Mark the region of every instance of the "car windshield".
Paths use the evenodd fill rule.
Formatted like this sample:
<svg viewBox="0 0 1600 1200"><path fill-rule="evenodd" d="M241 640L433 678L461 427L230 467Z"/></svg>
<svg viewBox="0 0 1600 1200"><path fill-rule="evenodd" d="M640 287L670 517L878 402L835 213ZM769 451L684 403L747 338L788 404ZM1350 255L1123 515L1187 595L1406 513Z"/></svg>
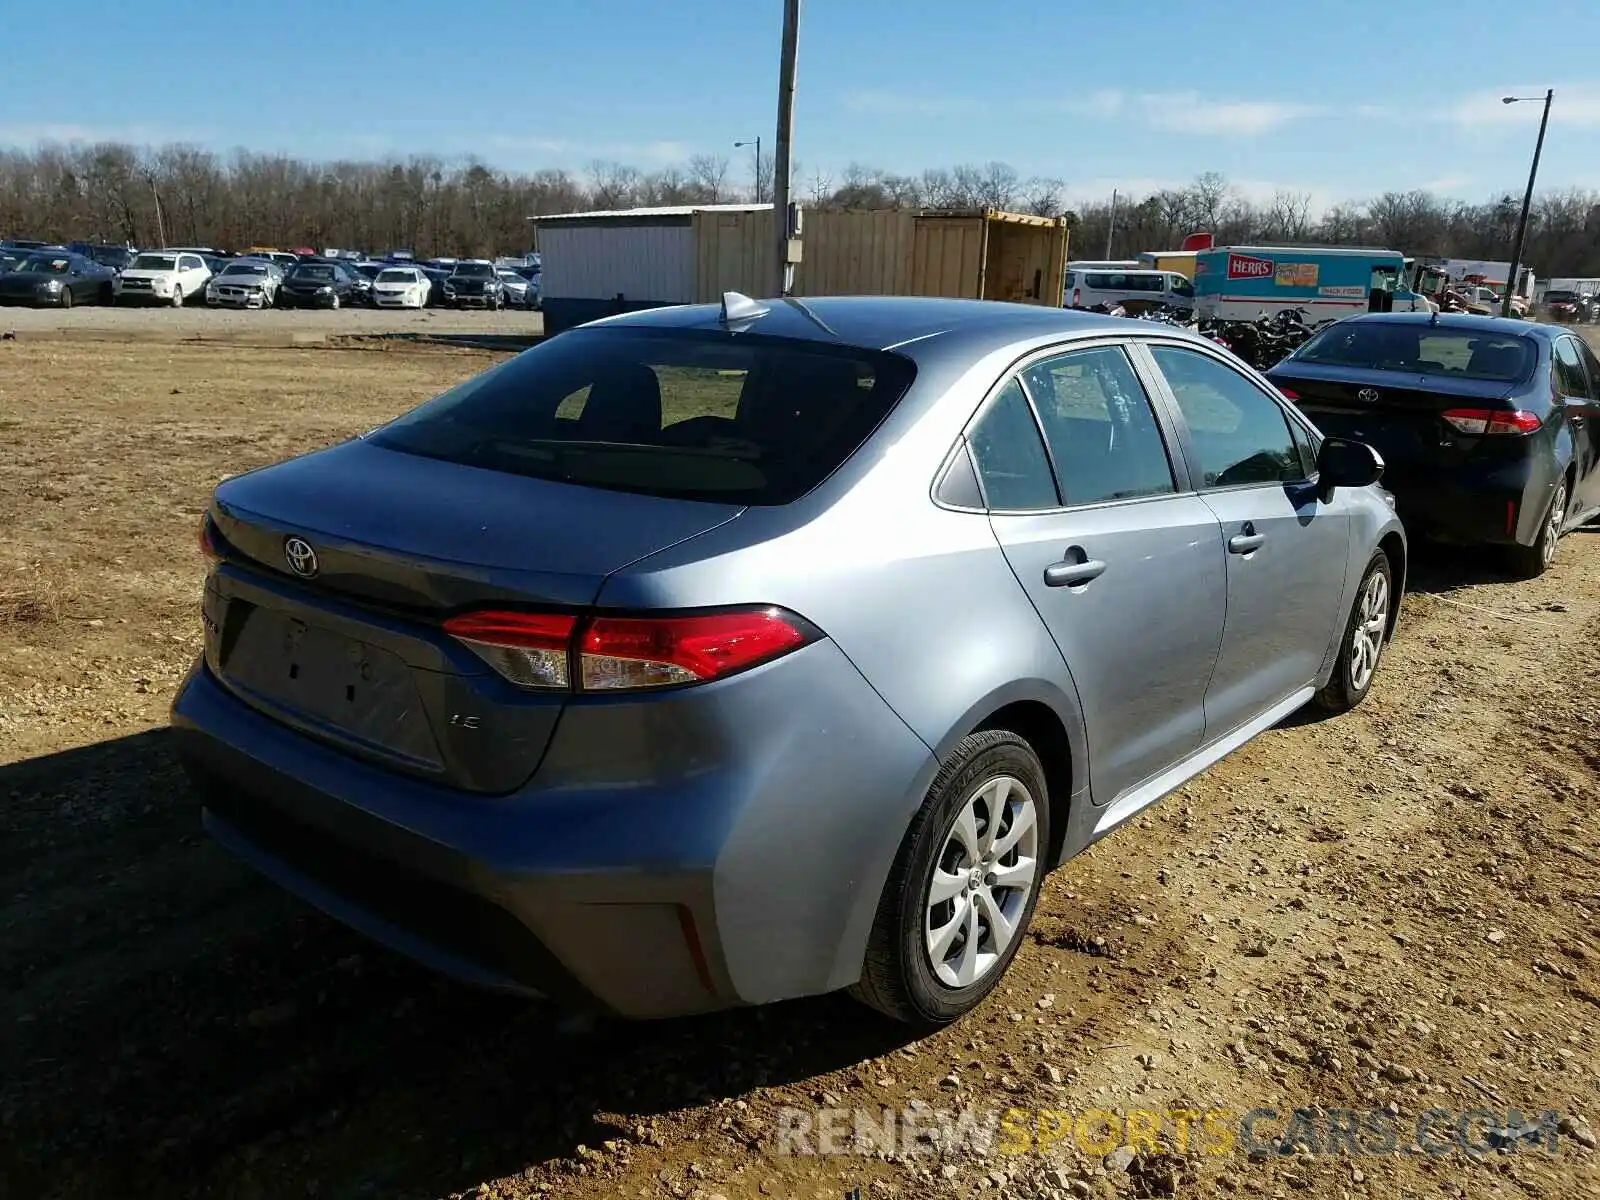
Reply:
<svg viewBox="0 0 1600 1200"><path fill-rule="evenodd" d="M70 259L55 255L36 255L30 256L18 264L15 269L19 273L29 272L34 273L65 274L70 268Z"/></svg>
<svg viewBox="0 0 1600 1200"><path fill-rule="evenodd" d="M457 277L480 278L486 278L494 276L495 272L492 266L488 264L472 263L457 264L452 273Z"/></svg>
<svg viewBox="0 0 1600 1200"><path fill-rule="evenodd" d="M140 270L163 271L176 269L176 257L172 255L141 254L136 257L131 265L132 269Z"/></svg>
<svg viewBox="0 0 1600 1200"><path fill-rule="evenodd" d="M378 274L375 282L386 283L411 284L417 281L415 274L411 269L385 269Z"/></svg>
<svg viewBox="0 0 1600 1200"><path fill-rule="evenodd" d="M667 497L753 505L785 504L808 492L846 461L899 401L915 375L910 361L896 354L721 332L617 328L570 331L467 381L372 434L370 441L390 449L513 474Z"/></svg>
<svg viewBox="0 0 1600 1200"><path fill-rule="evenodd" d="M498 276L502 279L515 284L522 284L527 281L513 271L508 269L497 271Z"/></svg>
<svg viewBox="0 0 1600 1200"><path fill-rule="evenodd" d="M334 267L327 265L302 265L295 268L292 272L290 278L300 281L327 283L334 280Z"/></svg>
<svg viewBox="0 0 1600 1200"><path fill-rule="evenodd" d="M230 264L220 273L224 275L235 275L266 276L268 267L262 263L248 263L242 262Z"/></svg>
<svg viewBox="0 0 1600 1200"><path fill-rule="evenodd" d="M1523 336L1415 323L1383 322L1348 322L1334 325L1314 337L1292 356L1295 360L1310 363L1504 382L1519 382L1529 376L1538 357L1533 341Z"/></svg>

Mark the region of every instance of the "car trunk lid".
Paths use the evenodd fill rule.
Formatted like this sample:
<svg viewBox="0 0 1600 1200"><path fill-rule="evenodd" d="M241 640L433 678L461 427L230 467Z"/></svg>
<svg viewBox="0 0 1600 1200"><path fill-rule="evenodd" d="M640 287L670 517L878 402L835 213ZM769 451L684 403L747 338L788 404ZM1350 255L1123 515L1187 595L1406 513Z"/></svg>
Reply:
<svg viewBox="0 0 1600 1200"><path fill-rule="evenodd" d="M1290 359L1274 367L1270 377L1325 434L1361 440L1378 451L1386 463L1386 480L1402 480L1415 473L1459 465L1477 456L1504 452L1498 441L1462 433L1443 419L1443 413L1455 409L1513 410L1513 384L1495 380L1458 379L1446 376L1298 362Z"/></svg>
<svg viewBox="0 0 1600 1200"><path fill-rule="evenodd" d="M518 788L537 768L567 694L516 690L440 627L445 615L479 606L580 609L591 605L606 577L624 566L738 517L740 507L612 492L458 465L376 447L360 439L226 481L218 488L211 512L224 558L207 583L205 602L206 658L213 672L244 701L284 724L390 767L474 791L501 793Z"/></svg>

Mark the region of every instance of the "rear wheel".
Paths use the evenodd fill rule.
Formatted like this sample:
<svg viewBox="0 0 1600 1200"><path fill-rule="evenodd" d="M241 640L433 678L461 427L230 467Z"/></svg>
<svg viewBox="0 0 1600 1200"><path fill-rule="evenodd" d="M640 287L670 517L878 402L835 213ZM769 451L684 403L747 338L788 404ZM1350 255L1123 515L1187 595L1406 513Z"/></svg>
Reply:
<svg viewBox="0 0 1600 1200"><path fill-rule="evenodd" d="M338 310L341 306L341 301L339 296L336 292L331 298L330 308L333 310Z"/></svg>
<svg viewBox="0 0 1600 1200"><path fill-rule="evenodd" d="M60 299L60 307L64 309L70 309L73 305L75 299L70 287L64 287L61 292Z"/></svg>
<svg viewBox="0 0 1600 1200"><path fill-rule="evenodd" d="M1360 703L1370 689L1386 638L1392 602L1392 571L1387 556L1380 551L1372 558L1363 576L1342 637L1338 656L1332 676L1326 686L1316 693L1315 700L1320 707L1334 713L1347 712Z"/></svg>
<svg viewBox="0 0 1600 1200"><path fill-rule="evenodd" d="M1508 551L1512 568L1520 577L1529 578L1541 575L1553 561L1567 511L1569 491L1568 479L1564 474L1556 486L1541 524L1538 539L1530 546L1515 546Z"/></svg>
<svg viewBox="0 0 1600 1200"><path fill-rule="evenodd" d="M1042 766L1029 744L1011 731L991 730L968 735L956 747L935 780L905 836L887 880L869 940L861 979L851 990L856 999L898 1020L928 1028L947 1024L974 1008L997 984L1021 945L1042 883L1049 836L1048 795Z"/></svg>
<svg viewBox="0 0 1600 1200"><path fill-rule="evenodd" d="M181 285L175 285L173 291L171 299L171 306L175 308L181 308L184 303L184 295Z"/></svg>

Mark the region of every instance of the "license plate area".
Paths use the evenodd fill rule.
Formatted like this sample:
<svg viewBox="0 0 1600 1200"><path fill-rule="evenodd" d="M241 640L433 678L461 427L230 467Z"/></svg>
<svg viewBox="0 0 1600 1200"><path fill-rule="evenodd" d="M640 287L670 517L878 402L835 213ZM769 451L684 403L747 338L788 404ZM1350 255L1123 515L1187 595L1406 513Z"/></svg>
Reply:
<svg viewBox="0 0 1600 1200"><path fill-rule="evenodd" d="M441 756L409 666L395 653L285 612L236 600L230 607L228 624L238 630L236 636L225 638L221 667L223 678L251 700L287 718L430 767L442 766Z"/></svg>

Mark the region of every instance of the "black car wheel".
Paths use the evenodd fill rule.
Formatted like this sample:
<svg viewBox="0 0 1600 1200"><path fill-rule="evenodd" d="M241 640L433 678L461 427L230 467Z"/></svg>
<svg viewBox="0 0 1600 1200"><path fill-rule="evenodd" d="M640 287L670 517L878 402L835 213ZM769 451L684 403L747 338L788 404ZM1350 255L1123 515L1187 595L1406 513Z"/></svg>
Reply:
<svg viewBox="0 0 1600 1200"><path fill-rule="evenodd" d="M1511 547L1509 553L1511 567L1519 577L1532 578L1544 573L1553 561L1567 511L1569 495L1569 478L1564 474L1557 483L1540 524L1538 536L1532 545Z"/></svg>
<svg viewBox="0 0 1600 1200"><path fill-rule="evenodd" d="M968 735L952 751L906 833L884 889L869 940L860 981L851 989L855 998L889 1016L928 1030L948 1023L974 1008L999 982L1023 942L1043 880L1050 838L1048 793L1042 765L1029 743L1011 731L987 730Z"/></svg>
<svg viewBox="0 0 1600 1200"><path fill-rule="evenodd" d="M1359 704L1370 690L1387 636L1392 602L1392 570L1387 556L1381 550L1370 561L1359 585L1343 631L1334 670L1327 685L1315 694L1316 705L1333 714L1347 712Z"/></svg>
<svg viewBox="0 0 1600 1200"><path fill-rule="evenodd" d="M62 309L69 309L73 306L74 298L70 286L63 288L60 294L59 305Z"/></svg>

